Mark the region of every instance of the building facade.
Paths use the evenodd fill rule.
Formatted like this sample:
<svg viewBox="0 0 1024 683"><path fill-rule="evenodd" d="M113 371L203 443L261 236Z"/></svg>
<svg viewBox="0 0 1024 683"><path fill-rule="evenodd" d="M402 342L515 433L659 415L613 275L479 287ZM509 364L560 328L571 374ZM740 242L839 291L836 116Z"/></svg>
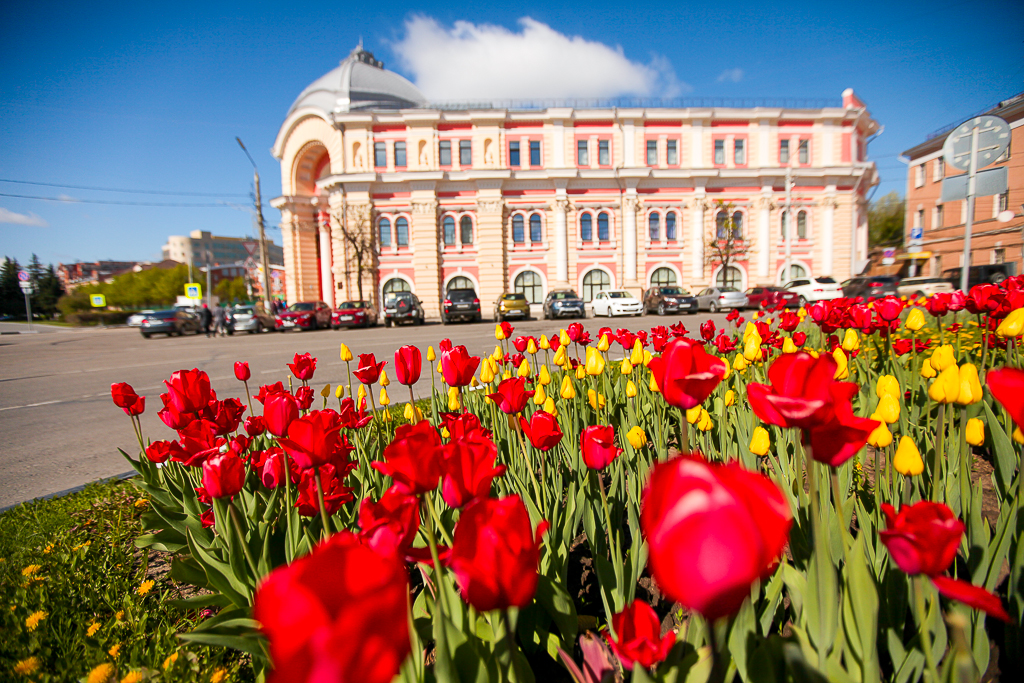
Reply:
<svg viewBox="0 0 1024 683"><path fill-rule="evenodd" d="M964 173L944 163L942 150L947 135L962 122L938 132L922 143L904 152L903 156L909 159L906 198L905 244L911 244L911 230L920 228L922 233L920 257L913 260L918 274L938 276L947 269L962 267L965 229L968 209L966 200L943 203L941 199L942 179ZM1010 146L998 161L986 168L1006 166L1008 175L1008 193L976 198L972 227L971 265L1006 263L1014 264L1014 274L1020 274L1024 265L1024 154L1024 92L981 114L997 116L1007 121L1011 130ZM1010 211L1014 216L1006 222L1000 220L1000 215Z"/></svg>
<svg viewBox="0 0 1024 683"><path fill-rule="evenodd" d="M58 278L65 290L69 292L82 285L106 282L113 278L114 276L131 270L137 266L139 262L131 261L96 261L87 263L83 262L77 262L69 264L60 263L56 270Z"/></svg>
<svg viewBox="0 0 1024 683"><path fill-rule="evenodd" d="M192 263L196 265L202 265L208 262L217 265L242 263L251 258L256 263L260 261L259 240L246 238L214 236L208 231L194 230L187 236L169 236L166 244L162 246L162 258L184 263ZM283 248L268 240L268 257L272 265L283 265Z"/></svg>
<svg viewBox="0 0 1024 683"><path fill-rule="evenodd" d="M676 284L695 290L716 283L739 287L780 282L784 278L786 179L790 175L791 276L830 275L841 280L860 270L868 255L866 193L878 181L874 163L867 161L867 143L879 126L850 89L832 106L816 108L605 108L551 107L539 109L431 107L413 85L358 47L340 66L307 88L292 105L272 149L281 164L283 195L270 202L280 210L289 302L322 299L331 304L357 295L361 278L364 297L378 299L391 290L412 290L436 316L448 287L475 287L485 310L505 291L520 291L537 304L551 288L573 288L587 301L601 288L626 288L638 294L651 285ZM737 246L728 269L713 259L712 239ZM369 242L370 265L355 265Z"/></svg>

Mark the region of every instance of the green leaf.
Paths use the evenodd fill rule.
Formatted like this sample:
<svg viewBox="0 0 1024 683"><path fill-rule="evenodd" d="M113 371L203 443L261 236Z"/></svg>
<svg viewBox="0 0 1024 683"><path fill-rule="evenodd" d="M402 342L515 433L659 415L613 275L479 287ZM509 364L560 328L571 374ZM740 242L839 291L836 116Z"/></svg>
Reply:
<svg viewBox="0 0 1024 683"><path fill-rule="evenodd" d="M240 581L235 576L231 568L228 564L216 559L212 554L198 544L189 532L188 536L190 552L203 568L211 585L229 598L234 605L245 606L250 604L248 588Z"/></svg>
<svg viewBox="0 0 1024 683"><path fill-rule="evenodd" d="M549 577L541 575L539 578L535 598L538 603L546 610L557 627L565 644L561 647L572 647L576 637L578 628L578 619L575 606L564 586L554 581Z"/></svg>
<svg viewBox="0 0 1024 683"><path fill-rule="evenodd" d="M864 535L862 534L854 542L848 554L848 563L844 571L845 587L843 595L843 622L846 633L849 650L857 660L865 683L879 680L881 676L877 650L878 616L878 592L872 575L867 565L864 549Z"/></svg>
<svg viewBox="0 0 1024 683"><path fill-rule="evenodd" d="M1019 462L1019 457L1013 444L1002 427L989 402L986 399L983 403L986 417L985 422L988 427L988 432L991 437L992 448L994 454L995 484L1001 500L1006 498L1011 488L1014 473Z"/></svg>

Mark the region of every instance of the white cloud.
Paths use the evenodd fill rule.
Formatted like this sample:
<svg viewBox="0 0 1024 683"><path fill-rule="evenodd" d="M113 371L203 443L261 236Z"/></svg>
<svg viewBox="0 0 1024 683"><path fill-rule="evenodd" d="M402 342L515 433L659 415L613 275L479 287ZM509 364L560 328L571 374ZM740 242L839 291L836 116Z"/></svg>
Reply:
<svg viewBox="0 0 1024 683"><path fill-rule="evenodd" d="M26 214L22 214L14 212L0 206L0 223L6 223L29 226L40 227L48 227L49 225L46 220L34 213L30 212Z"/></svg>
<svg viewBox="0 0 1024 683"><path fill-rule="evenodd" d="M74 203L75 202L79 202L80 200L72 196L65 194L59 194L57 198L59 201L66 202Z"/></svg>
<svg viewBox="0 0 1024 683"><path fill-rule="evenodd" d="M738 68L734 68L732 69L727 69L720 74L717 79L718 82L727 82L738 83L743 79L744 73L742 69Z"/></svg>
<svg viewBox="0 0 1024 683"><path fill-rule="evenodd" d="M528 99L598 98L621 96L673 97L690 90L689 86L679 81L667 59L654 55L647 65L627 59L620 45L613 47L581 37L562 34L545 24L528 17L520 19L518 32L499 26L459 21L449 28L426 16L416 16L406 20L404 37L391 45L401 64L428 98L435 101L485 101L491 99Z"/></svg>

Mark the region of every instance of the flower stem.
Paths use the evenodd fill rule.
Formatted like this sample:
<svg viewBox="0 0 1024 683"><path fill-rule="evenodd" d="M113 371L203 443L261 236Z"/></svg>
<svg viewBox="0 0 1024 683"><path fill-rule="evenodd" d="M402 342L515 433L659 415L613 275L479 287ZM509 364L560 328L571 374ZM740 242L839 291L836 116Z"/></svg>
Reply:
<svg viewBox="0 0 1024 683"><path fill-rule="evenodd" d="M599 489L601 496L602 506L608 531L609 543L612 553L612 557L615 563L613 568L617 584L616 588L622 596L624 603L625 595L622 572L623 563L618 531L613 525L604 484L602 480L600 471L595 470L594 475L597 479ZM608 615L608 625L612 636L617 638L611 618L612 615ZM617 605L613 601L612 605L617 609Z"/></svg>
<svg viewBox="0 0 1024 683"><path fill-rule="evenodd" d="M938 413L938 427L936 439L935 457L931 474L931 491L929 499L933 501L937 501L938 489L938 482L941 477L940 473L943 467L943 462L945 447L945 431L946 427L945 423L946 403L940 403Z"/></svg>
<svg viewBox="0 0 1024 683"><path fill-rule="evenodd" d="M927 626L927 614L925 594L925 583L928 579L923 575L919 575L914 578L916 604L918 613L921 645L925 656L927 673L931 683L935 683L939 681L929 630Z"/></svg>
<svg viewBox="0 0 1024 683"><path fill-rule="evenodd" d="M228 499L227 505L232 522L239 539L245 557L251 571L252 571L254 580L259 578L259 573L246 540L242 522L237 509L234 505L232 500Z"/></svg>
<svg viewBox="0 0 1024 683"><path fill-rule="evenodd" d="M242 381L245 387L250 414L250 416L254 415L252 406L251 397L248 387L247 381Z"/></svg>
<svg viewBox="0 0 1024 683"><path fill-rule="evenodd" d="M314 477L317 491L318 503L323 529L323 539L325 540L329 538L331 534L331 530L328 516L325 507L323 487L319 470L319 467L314 467Z"/></svg>
<svg viewBox="0 0 1024 683"><path fill-rule="evenodd" d="M425 492L423 500L423 505L427 507L427 522L426 526L428 543L434 567L435 580L440 598L439 605L442 609L442 616L445 614L451 614L447 593L443 585L442 568L440 563L435 531L435 525L433 511L433 504L430 492ZM442 623L441 628L445 628Z"/></svg>
<svg viewBox="0 0 1024 683"><path fill-rule="evenodd" d="M514 680L518 683L526 680L522 675L520 669L520 664L515 654L516 645L514 632L511 625L511 619L507 608L501 611L506 633L507 649L511 663Z"/></svg>
<svg viewBox="0 0 1024 683"><path fill-rule="evenodd" d="M416 406L415 401L415 397L411 383L408 387L410 395L410 406L412 407L413 419L413 424L418 424L420 420L419 418L420 414Z"/></svg>

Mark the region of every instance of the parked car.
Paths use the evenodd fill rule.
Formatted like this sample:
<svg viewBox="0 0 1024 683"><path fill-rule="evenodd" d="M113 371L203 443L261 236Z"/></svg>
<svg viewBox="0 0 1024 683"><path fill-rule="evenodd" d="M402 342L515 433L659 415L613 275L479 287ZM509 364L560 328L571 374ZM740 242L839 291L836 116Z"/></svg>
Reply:
<svg viewBox="0 0 1024 683"><path fill-rule="evenodd" d="M471 288L450 289L443 301L441 319L442 324L457 320L478 322L482 319L480 301L475 290Z"/></svg>
<svg viewBox="0 0 1024 683"><path fill-rule="evenodd" d="M897 291L900 296L905 296L909 298L918 298L930 296L937 293L954 291L955 287L947 280L939 277L911 277L902 279L897 287Z"/></svg>
<svg viewBox="0 0 1024 683"><path fill-rule="evenodd" d="M384 306L384 319L385 327L389 327L400 322L409 322L422 325L425 319L425 313L417 296L411 292L405 291L401 292L391 292L386 296Z"/></svg>
<svg viewBox="0 0 1024 683"><path fill-rule="evenodd" d="M689 314L695 314L698 310L697 299L679 286L658 286L649 288L645 293L643 299L643 308L646 313L656 311L660 317L670 313L685 312Z"/></svg>
<svg viewBox="0 0 1024 683"><path fill-rule="evenodd" d="M747 298L744 293L733 287L716 287L718 286L704 289L696 295L699 310L707 310L713 313L726 308L743 308L747 306Z"/></svg>
<svg viewBox="0 0 1024 683"><path fill-rule="evenodd" d="M275 323L275 329L279 331L287 331L292 329L315 330L319 328L328 328L331 323L331 309L324 301L315 301L311 302L302 302L294 303L281 313L276 316Z"/></svg>
<svg viewBox="0 0 1024 683"><path fill-rule="evenodd" d="M621 315L641 316L643 312L643 304L629 292L625 290L601 290L595 296L591 305L595 317L601 315L610 317Z"/></svg>
<svg viewBox="0 0 1024 683"><path fill-rule="evenodd" d="M378 312L371 302L362 300L342 302L334 311L331 318L331 328L336 329L343 327L368 327L378 325Z"/></svg>
<svg viewBox="0 0 1024 683"><path fill-rule="evenodd" d="M180 310L170 309L146 313L140 325L140 330L143 337L148 338L154 334L165 334L169 336L179 336L189 333L199 333L201 328L200 322L194 314Z"/></svg>
<svg viewBox="0 0 1024 683"><path fill-rule="evenodd" d="M544 319L567 317L580 318L586 318L585 304L573 289L559 289L550 291L545 298L543 305L543 315Z"/></svg>
<svg viewBox="0 0 1024 683"><path fill-rule="evenodd" d="M147 314L151 314L155 312L154 310L148 309L136 313L129 316L126 322L129 327L140 327Z"/></svg>
<svg viewBox="0 0 1024 683"><path fill-rule="evenodd" d="M508 318L516 318L529 320L531 317L530 307L524 294L520 293L506 293L497 300L494 305L494 318L496 322L501 322Z"/></svg>
<svg viewBox="0 0 1024 683"><path fill-rule="evenodd" d="M748 288L745 293L748 300L747 307L753 309L771 309L776 307L781 304L788 308L799 308L799 298L797 294L781 287L769 286L767 287L754 287Z"/></svg>
<svg viewBox="0 0 1024 683"><path fill-rule="evenodd" d="M251 334L256 333L260 333L266 330L273 330L276 324L275 317L263 311L262 305L236 305L231 312L234 330L247 332Z"/></svg>
<svg viewBox="0 0 1024 683"><path fill-rule="evenodd" d="M783 285L784 289L792 291L798 296L798 302L801 307L811 302L841 298L846 294L833 278L827 276L813 278L799 279L791 281Z"/></svg>
<svg viewBox="0 0 1024 683"><path fill-rule="evenodd" d="M968 289L980 284L988 283L999 284L1014 274L1012 264L1004 263L1000 264L990 264L971 266L968 277ZM954 289L960 289L961 267L944 270L941 276L950 283Z"/></svg>
<svg viewBox="0 0 1024 683"><path fill-rule="evenodd" d="M890 296L898 296L898 286L901 280L895 276L857 276L844 281L841 285L843 296L848 298L861 297L866 300Z"/></svg>

